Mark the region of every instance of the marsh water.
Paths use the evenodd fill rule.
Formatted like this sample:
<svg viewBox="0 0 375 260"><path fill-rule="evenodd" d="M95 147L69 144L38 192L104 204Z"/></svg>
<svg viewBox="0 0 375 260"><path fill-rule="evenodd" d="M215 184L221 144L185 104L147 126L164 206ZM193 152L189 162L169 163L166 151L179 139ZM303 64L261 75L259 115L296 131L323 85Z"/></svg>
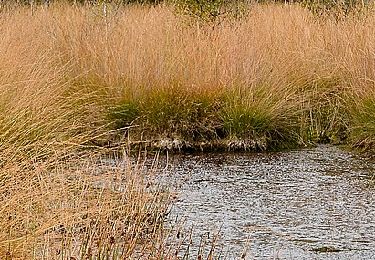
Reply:
<svg viewBox="0 0 375 260"><path fill-rule="evenodd" d="M188 259L196 259L201 241L205 237L217 237L219 245L216 250L216 256L221 259L305 259L375 259L375 190L373 178L375 171L375 164L373 160L367 159L331 146L319 146L314 148L295 151L271 153L212 154L169 156L168 165L162 176L161 182L176 189L176 200L169 216L171 220L176 219L185 219L183 226L192 228L190 251Z"/></svg>

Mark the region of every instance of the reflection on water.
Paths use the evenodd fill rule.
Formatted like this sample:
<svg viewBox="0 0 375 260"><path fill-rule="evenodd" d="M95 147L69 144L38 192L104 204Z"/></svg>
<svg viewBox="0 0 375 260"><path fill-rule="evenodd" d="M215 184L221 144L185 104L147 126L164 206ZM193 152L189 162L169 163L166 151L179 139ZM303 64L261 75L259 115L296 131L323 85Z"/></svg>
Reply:
<svg viewBox="0 0 375 260"><path fill-rule="evenodd" d="M246 259L375 259L375 206L374 197L375 189L372 184L371 176L374 172L375 163L330 146L320 146L316 148L299 151L257 154L220 154L177 156L169 159L169 166L162 179L166 184L178 186L178 198L172 210L171 218L178 216L186 219L186 226L193 225L196 235L195 239L209 230L220 230L225 253L227 251L227 259L238 259L245 247L249 248Z"/></svg>

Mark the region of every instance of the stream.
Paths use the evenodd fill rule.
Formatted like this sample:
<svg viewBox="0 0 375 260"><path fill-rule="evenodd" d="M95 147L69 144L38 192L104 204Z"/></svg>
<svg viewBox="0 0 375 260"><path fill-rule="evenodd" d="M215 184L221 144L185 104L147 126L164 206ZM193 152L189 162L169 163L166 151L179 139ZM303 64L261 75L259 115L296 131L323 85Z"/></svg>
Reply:
<svg viewBox="0 0 375 260"><path fill-rule="evenodd" d="M375 162L335 147L322 145L314 148L294 151L270 153L233 153L182 155L169 156L168 164L160 180L164 184L174 188L177 193L176 199L169 215L170 220L184 219L184 227L192 227L191 242L188 259L197 259L199 244L203 237L217 234L219 245L216 251L216 258L223 259L375 259L375 189L374 184Z"/></svg>

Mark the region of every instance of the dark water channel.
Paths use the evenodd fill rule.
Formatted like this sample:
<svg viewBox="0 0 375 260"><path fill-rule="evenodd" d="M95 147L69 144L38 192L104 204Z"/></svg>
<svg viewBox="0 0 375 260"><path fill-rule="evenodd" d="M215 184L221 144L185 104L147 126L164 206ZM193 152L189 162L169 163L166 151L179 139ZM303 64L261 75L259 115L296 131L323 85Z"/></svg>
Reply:
<svg viewBox="0 0 375 260"><path fill-rule="evenodd" d="M194 239L197 244L200 237L209 231L212 233L219 232L225 259L238 259L247 247L246 259L375 259L375 188L372 177L375 172L375 162L341 150L331 146L320 146L316 148L289 152L253 154L218 154L175 156L169 158L169 165L161 181L176 188L179 194L169 217L186 219L185 226L194 226ZM191 259L194 259L194 247L191 251Z"/></svg>

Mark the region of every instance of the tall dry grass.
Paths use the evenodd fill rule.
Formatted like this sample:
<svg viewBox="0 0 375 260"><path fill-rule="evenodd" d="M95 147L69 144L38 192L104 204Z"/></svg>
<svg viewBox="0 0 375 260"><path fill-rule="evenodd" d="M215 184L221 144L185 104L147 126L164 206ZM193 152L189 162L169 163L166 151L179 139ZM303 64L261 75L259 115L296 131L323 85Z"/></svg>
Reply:
<svg viewBox="0 0 375 260"><path fill-rule="evenodd" d="M273 146L298 145L318 141L341 141L348 138L354 143L361 143L361 135L356 132L362 126L356 126L357 119L353 109L364 94L369 95L373 79L373 37L374 17L371 12L359 15L355 14L340 20L316 17L303 8L296 6L265 5L252 7L249 16L239 21L226 21L214 27L202 25L174 15L172 7L126 7L109 11L105 16L98 7L53 7L46 12L40 11L35 16L49 22L42 32L53 36L47 40L62 64L70 63L65 75L71 80L69 93L79 96L95 95L88 98L95 104L87 109L89 121L103 120L113 124L115 128L138 124L142 134L132 132L134 139L150 139L169 138L202 141L242 139L256 140L255 148L266 149Z"/></svg>
<svg viewBox="0 0 375 260"><path fill-rule="evenodd" d="M0 25L1 36L0 47L0 168L0 259L119 259L137 257L160 259L164 257L163 249L159 249L164 215L168 209L168 193L151 184L151 176L144 178L145 173L138 164L115 165L100 160L101 149L86 151L81 148L91 147L93 139L98 140L109 132L102 118L101 101L97 90L88 91L76 89L75 78L71 78L77 61L67 59L62 48L64 41L58 41L57 34L61 25L49 23L69 7L56 7L53 12L42 10L32 16L29 9L19 7L8 12L1 12ZM117 161L125 161L118 157Z"/></svg>
<svg viewBox="0 0 375 260"><path fill-rule="evenodd" d="M31 165L22 165L16 164L3 166L1 170L0 181L1 206L0 211L2 217L0 223L0 258L5 259L131 259L135 258L146 259L161 259L168 256L167 247L160 247L163 243L163 221L168 210L168 193L158 188L152 182L151 176L144 178L145 173L140 165L135 165L126 158L116 158L122 164L100 160L92 155L91 158L78 158L66 160L57 159L53 161L36 162Z"/></svg>
<svg viewBox="0 0 375 260"><path fill-rule="evenodd" d="M117 142L153 140L156 146L163 146L163 138L174 141L166 145L179 147L187 141L200 147L223 146L227 149L265 149L291 147L317 142L344 142L369 150L374 149L375 137L374 111L375 53L375 15L370 12L339 19L317 17L297 5L252 5L248 16L238 21L228 20L216 25L205 25L185 17L175 16L171 6L142 7L136 6L116 8L111 5L105 14L98 6L72 6L64 4L33 9L18 7L0 12L0 216L0 257L51 259L99 254L99 249L127 257L139 251L140 245L150 246L156 257L165 257L152 241L161 232L160 219L165 212L164 195L150 190L136 167L102 167L88 155L94 150L106 149Z"/></svg>

